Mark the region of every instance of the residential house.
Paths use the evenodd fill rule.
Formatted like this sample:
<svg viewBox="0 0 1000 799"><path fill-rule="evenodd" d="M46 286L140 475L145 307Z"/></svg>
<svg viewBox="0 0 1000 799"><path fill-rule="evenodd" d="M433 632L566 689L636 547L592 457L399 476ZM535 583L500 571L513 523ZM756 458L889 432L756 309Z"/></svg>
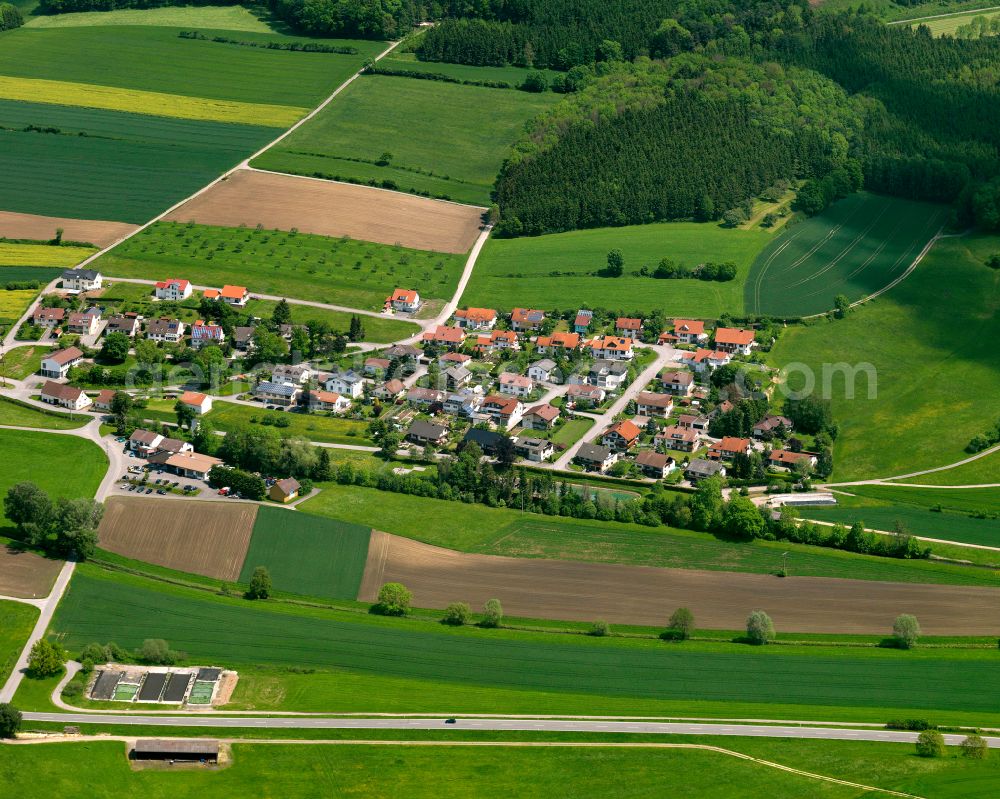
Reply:
<svg viewBox="0 0 1000 799"><path fill-rule="evenodd" d="M141 316L134 312L128 312L122 315L114 315L110 317L104 331L105 335L113 333L122 333L130 337L134 337L139 332L140 328Z"/></svg>
<svg viewBox="0 0 1000 799"><path fill-rule="evenodd" d="M500 441L506 437L495 431L487 430L476 428L470 428L466 433L462 441L459 446L460 451L465 448L468 444L473 443L480 447L484 455L495 455Z"/></svg>
<svg viewBox="0 0 1000 799"><path fill-rule="evenodd" d="M633 339L637 339L643 327L643 320L639 318L620 317L616 320L615 329L618 336L629 337Z"/></svg>
<svg viewBox="0 0 1000 799"><path fill-rule="evenodd" d="M688 366L698 373L703 373L728 364L732 359L729 353L719 350L712 350L703 348L699 348L696 352L684 352L680 359Z"/></svg>
<svg viewBox="0 0 1000 799"><path fill-rule="evenodd" d="M787 433L792 431L793 427L793 423L788 417L777 415L767 415L753 426L752 433L755 438L763 438L768 440L774 436L774 434L782 430Z"/></svg>
<svg viewBox="0 0 1000 799"><path fill-rule="evenodd" d="M284 382L301 385L307 384L314 375L310 367L306 365L296 364L279 364L272 367L271 378L272 382L276 382L280 383Z"/></svg>
<svg viewBox="0 0 1000 799"><path fill-rule="evenodd" d="M752 448L751 439L727 436L722 438L720 442L713 444L707 454L708 459L721 460L731 460L737 455L749 455Z"/></svg>
<svg viewBox="0 0 1000 799"><path fill-rule="evenodd" d="M465 337L464 331L459 327L452 327L445 325L437 325L433 329L425 331L422 336L422 340L425 342L443 346L450 348L458 348L464 343Z"/></svg>
<svg viewBox="0 0 1000 799"><path fill-rule="evenodd" d="M626 451L637 444L642 431L635 423L629 420L623 420L614 424L603 433L601 443L605 446L618 451Z"/></svg>
<svg viewBox="0 0 1000 799"><path fill-rule="evenodd" d="M597 386L610 392L618 391L627 379L628 375L628 367L627 363L604 360L597 360L591 365L586 376L577 375L571 376L570 382L584 382L588 384Z"/></svg>
<svg viewBox="0 0 1000 799"><path fill-rule="evenodd" d="M685 476L693 482L704 479L716 476L721 477L725 477L726 473L726 467L720 462L696 458L690 461L685 470Z"/></svg>
<svg viewBox="0 0 1000 799"><path fill-rule="evenodd" d="M678 343L694 345L699 345L708 341L708 335L705 330L705 326L704 322L699 320L679 319L675 319L673 335Z"/></svg>
<svg viewBox="0 0 1000 799"><path fill-rule="evenodd" d="M578 334L586 334L593 319L593 311L584 309L580 309L577 314L574 320L573 327L574 332Z"/></svg>
<svg viewBox="0 0 1000 799"><path fill-rule="evenodd" d="M396 288L393 293L386 300L386 307L396 311L411 313L418 311L420 304L420 296L416 290L410 289Z"/></svg>
<svg viewBox="0 0 1000 799"><path fill-rule="evenodd" d="M529 396L534 387L533 381L528 377L514 373L508 372L502 372L499 377L499 391L503 394L523 398Z"/></svg>
<svg viewBox="0 0 1000 799"><path fill-rule="evenodd" d="M110 411L116 391L108 389L100 390L97 395L92 399L95 410Z"/></svg>
<svg viewBox="0 0 1000 799"><path fill-rule="evenodd" d="M697 448L699 440L699 434L696 430L675 425L670 425L658 431L654 439L654 446L686 452L692 452Z"/></svg>
<svg viewBox="0 0 1000 799"><path fill-rule="evenodd" d="M48 380L41 389L40 398L42 402L57 405L75 411L83 410L93 403L91 399L80 389L64 384Z"/></svg>
<svg viewBox="0 0 1000 799"><path fill-rule="evenodd" d="M596 470L601 473L605 472L619 459L619 453L609 447L590 443L582 443L573 458L587 469Z"/></svg>
<svg viewBox="0 0 1000 799"><path fill-rule="evenodd" d="M220 346L224 343L225 335L223 328L219 325L211 323L207 323L202 320L197 320L191 328L191 348L196 349L211 345Z"/></svg>
<svg viewBox="0 0 1000 799"><path fill-rule="evenodd" d="M163 437L156 446L156 454L168 456L173 454L193 452L193 445L189 442L178 439Z"/></svg>
<svg viewBox="0 0 1000 799"><path fill-rule="evenodd" d="M573 350L579 347L581 343L581 336L577 333L557 332L547 336L538 336L535 341L536 352L539 354L550 354L559 351L568 351Z"/></svg>
<svg viewBox="0 0 1000 799"><path fill-rule="evenodd" d="M163 441L164 437L158 433L149 430L141 429L136 429L130 436L127 443L130 450L141 455L147 456L156 452L159 444Z"/></svg>
<svg viewBox="0 0 1000 799"><path fill-rule="evenodd" d="M638 392L635 400L637 408L637 413L642 416L651 417L665 417L669 416L673 408L673 401L671 395L648 392Z"/></svg>
<svg viewBox="0 0 1000 799"><path fill-rule="evenodd" d="M477 351L483 354L487 354L499 351L516 351L520 350L520 343L518 339L517 334L509 330L493 330L488 336L484 335L478 336L475 347Z"/></svg>
<svg viewBox="0 0 1000 799"><path fill-rule="evenodd" d="M409 404L419 407L429 408L435 404L442 404L446 396L444 392L439 390L415 386L406 393L406 399Z"/></svg>
<svg viewBox="0 0 1000 799"><path fill-rule="evenodd" d="M403 382L397 378L393 378L378 386L373 390L373 395L381 400L387 400L394 401L400 397L406 390Z"/></svg>
<svg viewBox="0 0 1000 799"><path fill-rule="evenodd" d="M515 452L518 456L523 457L532 462L542 462L553 455L554 448L551 442L545 439L534 438L525 436L517 436L512 439Z"/></svg>
<svg viewBox="0 0 1000 799"><path fill-rule="evenodd" d="M87 336L91 336L98 332L101 320L101 310L95 306L82 312L77 312L69 314L66 325L66 332Z"/></svg>
<svg viewBox="0 0 1000 799"><path fill-rule="evenodd" d="M695 383L693 374L685 371L668 370L664 370L659 377L662 386L664 390L673 394L684 397L692 395Z"/></svg>
<svg viewBox="0 0 1000 799"><path fill-rule="evenodd" d="M548 382L557 380L560 376L556 367L556 363L550 359L542 359L530 365L527 372L528 377L537 382Z"/></svg>
<svg viewBox="0 0 1000 799"><path fill-rule="evenodd" d="M494 309L478 308L469 308L455 311L454 315L457 325L461 328L474 331L491 330L494 326L497 320L497 313Z"/></svg>
<svg viewBox="0 0 1000 799"><path fill-rule="evenodd" d="M250 353L255 347L254 334L255 328L251 326L239 326L234 328L232 342L235 349L241 352Z"/></svg>
<svg viewBox="0 0 1000 799"><path fill-rule="evenodd" d="M300 386L290 383L266 381L262 381L254 389L254 396L266 403L285 407L294 406L297 402L303 390Z"/></svg>
<svg viewBox="0 0 1000 799"><path fill-rule="evenodd" d="M48 308L37 305L33 312L32 319L33 324L37 326L49 328L57 327L62 324L66 316L66 310L60 307Z"/></svg>
<svg viewBox="0 0 1000 799"><path fill-rule="evenodd" d="M171 455L164 461L164 465L170 468L177 474L194 479L208 480L209 471L216 466L224 465L221 459L194 452L182 452Z"/></svg>
<svg viewBox="0 0 1000 799"><path fill-rule="evenodd" d="M736 328L724 328L720 327L715 330L714 336L716 349L723 352L747 356L751 354L752 349L756 344L754 331Z"/></svg>
<svg viewBox="0 0 1000 799"><path fill-rule="evenodd" d="M414 363L420 358L422 351L416 346L405 344L398 344L390 347L385 351L385 355L392 360L396 360L409 363Z"/></svg>
<svg viewBox="0 0 1000 799"><path fill-rule="evenodd" d="M467 385L471 381L472 373L464 366L457 365L447 368L442 374L446 381L447 387L452 390L457 390Z"/></svg>
<svg viewBox="0 0 1000 799"><path fill-rule="evenodd" d="M350 407L351 401L346 397L338 393L324 390L311 390L308 394L308 406L310 411L315 412L332 412L339 413L344 411Z"/></svg>
<svg viewBox="0 0 1000 799"><path fill-rule="evenodd" d="M293 501L298 498L301 486L298 481L290 477L275 481L270 487L268 491L268 495L271 500L284 504Z"/></svg>
<svg viewBox="0 0 1000 799"><path fill-rule="evenodd" d="M492 395L483 398L482 410L496 425L502 429L508 430L518 425L523 417L524 408L521 402L515 397Z"/></svg>
<svg viewBox="0 0 1000 799"><path fill-rule="evenodd" d="M224 302L232 306L241 307L245 306L249 298L249 293L247 288L243 286L229 285L225 285L220 289L207 289L202 293L205 299Z"/></svg>
<svg viewBox="0 0 1000 799"><path fill-rule="evenodd" d="M480 391L472 389L467 389L448 395L443 404L443 410L447 413L468 418L472 418L478 412L483 401L483 396Z"/></svg>
<svg viewBox="0 0 1000 799"><path fill-rule="evenodd" d="M67 290L84 292L96 290L102 287L103 279L101 274L97 271L89 269L67 269L63 271L61 278L63 288Z"/></svg>
<svg viewBox="0 0 1000 799"><path fill-rule="evenodd" d="M472 356L464 353L454 352L448 352L441 355L438 359L439 368L443 370L456 366L460 366L468 368L469 363L472 361Z"/></svg>
<svg viewBox="0 0 1000 799"><path fill-rule="evenodd" d="M146 325L146 338L150 340L161 342L177 343L182 340L185 329L185 325L182 321L175 319L160 318L160 319L148 321Z"/></svg>
<svg viewBox="0 0 1000 799"><path fill-rule="evenodd" d="M768 465L774 469L790 471L798 464L803 462L808 463L810 470L816 467L818 460L814 454L806 452L794 452L782 449L777 449L772 451L768 457Z"/></svg>
<svg viewBox="0 0 1000 799"><path fill-rule="evenodd" d="M411 425L406 435L406 440L418 444L440 444L446 441L449 431L447 426L439 425L423 420L416 420Z"/></svg>
<svg viewBox="0 0 1000 799"><path fill-rule="evenodd" d="M533 429L544 430L551 429L560 415L560 409L549 404L539 404L526 411L522 420L522 426L527 429Z"/></svg>
<svg viewBox="0 0 1000 799"><path fill-rule="evenodd" d="M182 404L190 408L198 415L204 415L212 410L212 397L203 393L191 391L184 391L180 396L178 401Z"/></svg>
<svg viewBox="0 0 1000 799"><path fill-rule="evenodd" d="M154 295L158 300L181 301L186 299L192 294L192 286L188 280L171 278L155 283L154 291Z"/></svg>
<svg viewBox="0 0 1000 799"><path fill-rule="evenodd" d="M511 326L514 331L521 332L527 332L539 330L545 318L544 312L540 310L520 308L514 308L511 313Z"/></svg>
<svg viewBox="0 0 1000 799"><path fill-rule="evenodd" d="M596 338L586 343L585 346L590 349L593 357L597 359L614 360L620 361L634 359L633 341L630 337L605 336Z"/></svg>
<svg viewBox="0 0 1000 799"><path fill-rule="evenodd" d="M574 384L569 386L565 395L567 404L571 407L577 407L580 403L592 406L597 406L604 402L607 393L601 387L584 384Z"/></svg>
<svg viewBox="0 0 1000 799"><path fill-rule="evenodd" d="M703 415L681 414L678 419L678 426L683 428L692 429L701 432L707 432L710 422L709 418Z"/></svg>
<svg viewBox="0 0 1000 799"><path fill-rule="evenodd" d="M370 357L365 360L364 365L364 373L369 376L378 377L384 376L388 371L391 365L391 360L386 358Z"/></svg>
<svg viewBox="0 0 1000 799"><path fill-rule="evenodd" d="M677 467L674 459L662 453L646 450L644 450L636 455L636 464L645 475L657 479L662 479Z"/></svg>
<svg viewBox="0 0 1000 799"><path fill-rule="evenodd" d="M363 396L364 390L364 379L361 375L349 370L349 371L333 374L326 380L325 387L327 391L331 391L342 394L353 399Z"/></svg>
<svg viewBox="0 0 1000 799"><path fill-rule="evenodd" d="M45 377L62 379L66 377L70 369L81 361L83 357L83 352L75 346L53 352L42 359L39 371L41 375Z"/></svg>

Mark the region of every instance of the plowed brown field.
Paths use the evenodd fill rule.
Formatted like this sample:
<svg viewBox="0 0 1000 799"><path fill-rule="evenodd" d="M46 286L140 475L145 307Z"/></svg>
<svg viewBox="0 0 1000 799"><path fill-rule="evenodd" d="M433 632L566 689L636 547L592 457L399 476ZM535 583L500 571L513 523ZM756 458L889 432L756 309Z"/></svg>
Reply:
<svg viewBox="0 0 1000 799"><path fill-rule="evenodd" d="M0 542L0 594L8 596L28 598L40 598L48 595L63 563L57 560L50 560L29 552L23 552Z"/></svg>
<svg viewBox="0 0 1000 799"><path fill-rule="evenodd" d="M266 228L288 230L296 227L300 232L331 236L347 236L361 240L441 252L466 253L478 237L482 209L363 186L252 170L243 168L167 215L166 220L232 227L262 225Z"/></svg>
<svg viewBox="0 0 1000 799"><path fill-rule="evenodd" d="M126 557L182 571L230 581L238 579L248 548L258 507L251 504L188 500L166 501L151 498L117 497L108 500L99 530L99 543L101 547Z"/></svg>
<svg viewBox="0 0 1000 799"><path fill-rule="evenodd" d="M121 222L64 218L0 211L0 238L47 240L54 238L58 228L63 228L63 239L67 241L87 242L103 248L108 246L135 230L138 226Z"/></svg>
<svg viewBox="0 0 1000 799"><path fill-rule="evenodd" d="M664 625L672 612L681 605L691 609L700 628L741 630L750 611L761 608L770 614L778 631L814 633L888 634L898 613L916 614L926 635L997 635L1000 631L1000 589L950 585L925 585L810 577L788 577L494 556L461 553L374 531L358 600L373 602L382 582L399 581L412 590L414 606L440 609L455 601L466 601L477 611L488 598L499 598L506 614L513 616L589 621L601 619L620 624Z"/></svg>

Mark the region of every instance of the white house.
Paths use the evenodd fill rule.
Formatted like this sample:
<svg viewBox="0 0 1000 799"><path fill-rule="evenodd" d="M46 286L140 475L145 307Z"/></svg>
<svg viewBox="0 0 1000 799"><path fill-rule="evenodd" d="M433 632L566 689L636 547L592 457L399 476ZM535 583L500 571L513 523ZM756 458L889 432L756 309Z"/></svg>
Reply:
<svg viewBox="0 0 1000 799"><path fill-rule="evenodd" d="M202 320L197 320L191 329L191 346L195 349L199 349L204 346L214 345L221 346L225 339L225 335L222 327L216 324L206 323Z"/></svg>
<svg viewBox="0 0 1000 799"><path fill-rule="evenodd" d="M211 396L199 392L189 391L184 391L179 398L179 402L193 410L197 414L202 415L211 411L212 407L212 400Z"/></svg>
<svg viewBox="0 0 1000 799"><path fill-rule="evenodd" d="M263 381L254 388L254 396L266 403L284 406L290 406L296 404L302 391L299 386L289 383L277 383L269 381Z"/></svg>
<svg viewBox="0 0 1000 799"><path fill-rule="evenodd" d="M309 382L313 375L312 371L308 366L300 365L277 365L273 367L271 376L273 382L287 382L295 384L304 384Z"/></svg>
<svg viewBox="0 0 1000 799"><path fill-rule="evenodd" d="M150 340L174 343L178 343L183 337L186 325L180 320L163 318L147 322L146 329L146 338Z"/></svg>
<svg viewBox="0 0 1000 799"><path fill-rule="evenodd" d="M463 329L472 330L489 330L493 328L497 320L497 313L494 309L476 308L470 308L455 311L454 315L457 325Z"/></svg>
<svg viewBox="0 0 1000 799"><path fill-rule="evenodd" d="M634 356L633 341L630 337L604 336L589 341L586 345L591 351L593 358L609 360L631 360Z"/></svg>
<svg viewBox="0 0 1000 799"><path fill-rule="evenodd" d="M533 389L534 385L533 381L528 377L514 373L504 372L499 377L499 389L502 394L519 397L525 397L529 395Z"/></svg>
<svg viewBox="0 0 1000 799"><path fill-rule="evenodd" d="M686 352L681 356L681 360L696 372L703 373L725 365L731 362L732 356L728 353L723 351L700 348L694 353Z"/></svg>
<svg viewBox="0 0 1000 799"><path fill-rule="evenodd" d="M249 298L249 293L246 287L226 284L220 289L206 289L203 293L204 298L210 300L221 301L237 307L244 307Z"/></svg>
<svg viewBox="0 0 1000 799"><path fill-rule="evenodd" d="M498 427L509 430L517 425L522 419L524 408L521 402L515 397L492 395L484 399L482 409Z"/></svg>
<svg viewBox="0 0 1000 799"><path fill-rule="evenodd" d="M529 378L538 382L550 382L553 378L556 367L556 363L550 359L542 359L529 366L527 373Z"/></svg>
<svg viewBox="0 0 1000 799"><path fill-rule="evenodd" d="M69 370L83 358L83 352L74 346L51 353L42 360L39 372L42 376L52 378L65 378Z"/></svg>
<svg viewBox="0 0 1000 799"><path fill-rule="evenodd" d="M756 344L754 331L736 328L720 328L715 330L715 345L717 350L724 352L749 356L753 348Z"/></svg>
<svg viewBox="0 0 1000 799"><path fill-rule="evenodd" d="M64 289L74 291L93 291L101 288L103 281L102 275L98 271L87 269L67 269L63 271L61 279Z"/></svg>
<svg viewBox="0 0 1000 799"><path fill-rule="evenodd" d="M674 338L681 343L698 345L708 340L708 335L705 331L705 326L702 320L674 319Z"/></svg>
<svg viewBox="0 0 1000 799"><path fill-rule="evenodd" d="M309 409L312 411L330 411L339 413L350 407L350 400L346 397L335 392L319 390L313 390L309 392Z"/></svg>
<svg viewBox="0 0 1000 799"><path fill-rule="evenodd" d="M410 289L396 288L391 296L386 299L386 306L395 311L410 312L414 312L418 310L420 305L420 297L417 291Z"/></svg>
<svg viewBox="0 0 1000 799"><path fill-rule="evenodd" d="M74 411L81 410L91 405L92 401L81 389L49 380L44 385L41 391L40 398L44 402L61 406Z"/></svg>
<svg viewBox="0 0 1000 799"><path fill-rule="evenodd" d="M325 387L327 391L338 393L353 399L361 397L364 392L364 378L360 375L352 371L333 374L326 380Z"/></svg>
<svg viewBox="0 0 1000 799"><path fill-rule="evenodd" d="M101 320L101 313L100 309L96 307L92 307L83 312L75 312L70 314L67 320L66 327L67 332L81 335L90 336L94 335L98 331Z"/></svg>
<svg viewBox="0 0 1000 799"><path fill-rule="evenodd" d="M154 296L159 300L180 301L186 299L192 294L192 286L188 280L172 278L167 279L156 283L154 289Z"/></svg>

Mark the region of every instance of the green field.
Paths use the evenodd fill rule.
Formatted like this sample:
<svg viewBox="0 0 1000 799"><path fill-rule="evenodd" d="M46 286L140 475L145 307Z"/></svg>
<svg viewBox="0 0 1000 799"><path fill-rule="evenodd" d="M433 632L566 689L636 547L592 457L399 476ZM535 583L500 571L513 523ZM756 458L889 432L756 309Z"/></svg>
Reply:
<svg viewBox="0 0 1000 799"><path fill-rule="evenodd" d="M26 21L25 27L34 29L117 26L165 26L189 30L207 28L223 31L269 33L273 32L269 26L242 6L186 6L177 7L85 12L35 16Z"/></svg>
<svg viewBox="0 0 1000 799"><path fill-rule="evenodd" d="M930 473L906 479L898 482L905 484L938 485L950 486L996 483L1000 482L1000 451L996 451L963 465L937 472Z"/></svg>
<svg viewBox="0 0 1000 799"><path fill-rule="evenodd" d="M77 413L72 415L67 412L49 411L20 403L5 397L0 397L0 424L28 427L35 427L55 429L72 429L80 427L88 423L93 418L87 413ZM11 359L14 353L19 353L22 348L16 348L6 354L5 359Z"/></svg>
<svg viewBox="0 0 1000 799"><path fill-rule="evenodd" d="M307 595L356 600L364 572L370 535L370 528L264 506L259 509L250 545L239 581L248 583L255 567L267 566L276 590Z"/></svg>
<svg viewBox="0 0 1000 799"><path fill-rule="evenodd" d="M988 571L926 561L900 561L784 542L739 543L719 540L707 533L525 514L516 511L326 483L321 493L298 506L300 511L356 523L439 546L470 552L521 557L532 557L769 574L781 566L782 552L788 552L788 571L797 575L909 582L995 585L995 576Z"/></svg>
<svg viewBox="0 0 1000 799"><path fill-rule="evenodd" d="M947 16L923 20L918 22L911 23L911 26L920 25L926 26L934 36L955 35L959 27L968 25L976 18L983 17L988 23L1000 14L1000 10L986 8L962 13L952 13Z"/></svg>
<svg viewBox="0 0 1000 799"><path fill-rule="evenodd" d="M764 231L727 230L715 224L683 223L662 223L645 225L595 229L516 239L492 239L487 242L461 303L507 309L518 306L552 308L554 303L560 308L585 305L642 312L660 308L669 315L713 318L725 312L740 313L743 309L743 285L753 258L773 237ZM692 279L663 280L631 275L645 266L652 270L665 257L692 267L705 262L736 262L739 268L737 279L729 282L711 282ZM607 252L616 248L622 250L625 260L625 274L618 278L604 278L594 274L606 267Z"/></svg>
<svg viewBox="0 0 1000 799"><path fill-rule="evenodd" d="M17 658L29 637L40 612L33 606L17 602L2 600L0 604L0 686L4 683L16 664Z"/></svg>
<svg viewBox="0 0 1000 799"><path fill-rule="evenodd" d="M108 463L105 454L93 442L70 435L4 429L0 433L0 461L4 466L0 473L0 497L11 486L24 481L32 481L51 494L71 498L92 498L103 479Z"/></svg>
<svg viewBox="0 0 1000 799"><path fill-rule="evenodd" d="M380 311L386 297L397 287L416 287L425 298L451 299L463 268L465 257L340 238L278 231L230 228L161 222L133 237L99 260L103 273L124 277L159 279L175 272L200 285L236 284L249 286L250 291ZM396 323L403 335L416 328Z"/></svg>
<svg viewBox="0 0 1000 799"><path fill-rule="evenodd" d="M42 355L52 351L50 347L39 347L27 346L12 348L4 353L0 359L0 376L9 377L15 379L22 380L40 369ZM0 417L4 416L3 411L0 411ZM0 292L0 297L4 296Z"/></svg>
<svg viewBox="0 0 1000 799"><path fill-rule="evenodd" d="M281 416L289 421L289 427L271 427L283 437L304 437L316 442L374 446L367 433L367 422L317 414L267 411L263 405L259 408L229 403L219 400L214 403L213 410L205 417L220 431L226 431L238 426L253 424L251 417L259 419L268 414Z"/></svg>
<svg viewBox="0 0 1000 799"><path fill-rule="evenodd" d="M756 257L745 286L745 307L748 312L783 317L796 317L831 311L836 295L844 294L853 302L882 288L904 273L914 259L945 222L948 210L941 206L873 195L862 192L841 200L819 215L786 228Z"/></svg>
<svg viewBox="0 0 1000 799"><path fill-rule="evenodd" d="M503 159L529 119L559 99L554 93L535 94L386 76L366 76L352 84L325 110L273 149L253 161L252 165L263 169L309 175L316 173L338 179L394 181L398 188L480 205L489 205L491 189ZM385 151L393 155L388 166L375 165Z"/></svg>
<svg viewBox="0 0 1000 799"><path fill-rule="evenodd" d="M826 645L753 648L742 644L696 642L676 648L654 639L620 638L596 639L562 634L445 627L433 621L382 618L361 613L288 605L254 603L83 564L78 568L51 626L71 650L93 641L110 641L131 649L149 637L162 638L191 658L235 667L316 668L316 674L288 675L288 691L263 695L250 672L242 677L233 700L292 710L386 712L560 712L604 713L612 705L652 714L691 703L755 704L760 712L808 712L813 719L850 711L858 720L883 716L888 708L951 719L978 714L984 721L998 714L983 698L1000 690L1000 653L994 649L920 649L906 653L882 648L853 649Z"/></svg>
<svg viewBox="0 0 1000 799"><path fill-rule="evenodd" d="M968 456L964 446L996 418L996 398L1000 393L1000 349L994 345L1000 336L1000 272L984 267L984 260L1000 248L1000 238L977 235L940 240L906 280L872 303L854 310L847 319L786 328L767 359L771 365L804 364L815 376L817 388L823 385L824 364L873 365L877 372L877 397L869 399L864 373L858 377L854 400L846 397L844 373L833 373L830 395L833 415L841 430L834 446L834 481L893 476L952 463ZM789 385L796 390L803 386L803 372L798 368L789 375Z"/></svg>

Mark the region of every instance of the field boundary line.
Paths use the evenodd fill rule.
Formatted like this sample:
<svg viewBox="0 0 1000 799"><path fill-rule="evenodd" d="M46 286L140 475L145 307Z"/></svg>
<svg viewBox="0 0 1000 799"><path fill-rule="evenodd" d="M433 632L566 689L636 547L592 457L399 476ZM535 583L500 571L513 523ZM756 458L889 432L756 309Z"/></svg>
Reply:
<svg viewBox="0 0 1000 799"><path fill-rule="evenodd" d="M902 480L948 470L965 465L979 459L1000 451L1000 444L997 444L961 460L947 465L895 476L855 481L831 482L822 484L824 488L845 487L863 485L875 485L885 483L892 485L908 485L906 484L888 483L888 481ZM954 488L962 486L933 486L937 488Z"/></svg>
<svg viewBox="0 0 1000 799"><path fill-rule="evenodd" d="M996 10L1000 10L1000 6L993 6L984 8L961 11L950 12L922 17L890 21L886 23L887 26L909 24L930 20L959 16L972 15Z"/></svg>

